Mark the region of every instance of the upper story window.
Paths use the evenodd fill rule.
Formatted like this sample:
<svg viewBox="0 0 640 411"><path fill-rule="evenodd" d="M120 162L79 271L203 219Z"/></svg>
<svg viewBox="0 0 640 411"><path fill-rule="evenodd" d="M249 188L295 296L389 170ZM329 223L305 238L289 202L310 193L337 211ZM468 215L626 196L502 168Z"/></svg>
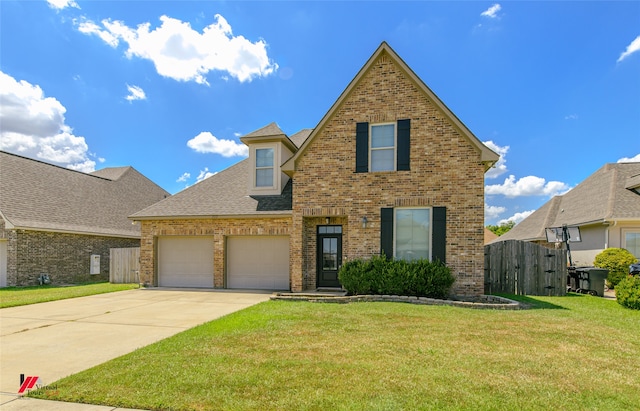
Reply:
<svg viewBox="0 0 640 411"><path fill-rule="evenodd" d="M274 148L259 148L255 150L256 156L255 173L255 187L274 187Z"/></svg>
<svg viewBox="0 0 640 411"><path fill-rule="evenodd" d="M394 171L396 166L396 128L394 123L389 124L370 125L370 146L369 161L369 170L373 172L378 171Z"/></svg>
<svg viewBox="0 0 640 411"><path fill-rule="evenodd" d="M371 124L365 122L356 124L356 172L359 173L389 171L401 171L410 170L410 119L404 119L393 123Z"/></svg>

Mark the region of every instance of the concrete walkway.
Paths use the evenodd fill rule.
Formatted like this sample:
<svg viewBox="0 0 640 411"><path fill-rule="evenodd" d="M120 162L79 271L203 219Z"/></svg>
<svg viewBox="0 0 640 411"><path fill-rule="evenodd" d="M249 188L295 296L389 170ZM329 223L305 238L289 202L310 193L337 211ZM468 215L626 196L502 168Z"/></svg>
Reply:
<svg viewBox="0 0 640 411"><path fill-rule="evenodd" d="M17 395L20 385L20 374L40 377L42 384L46 386L64 377L84 370L203 323L269 299L270 293L201 290L151 289L132 290L64 300L19 307L0 309L0 406L1 410L90 410L101 411L114 410L113 407L73 404L22 398Z"/></svg>

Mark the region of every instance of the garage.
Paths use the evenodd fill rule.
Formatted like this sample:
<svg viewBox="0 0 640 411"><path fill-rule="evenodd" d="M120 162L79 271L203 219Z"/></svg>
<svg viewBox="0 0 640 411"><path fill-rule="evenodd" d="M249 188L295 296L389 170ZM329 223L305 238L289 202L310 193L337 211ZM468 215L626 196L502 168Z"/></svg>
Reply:
<svg viewBox="0 0 640 411"><path fill-rule="evenodd" d="M213 288L214 258L214 242L213 237L159 237L158 242L158 284L162 287L182 287L205 288Z"/></svg>
<svg viewBox="0 0 640 411"><path fill-rule="evenodd" d="M289 236L239 236L239 237L227 237L227 288L251 289L289 290Z"/></svg>

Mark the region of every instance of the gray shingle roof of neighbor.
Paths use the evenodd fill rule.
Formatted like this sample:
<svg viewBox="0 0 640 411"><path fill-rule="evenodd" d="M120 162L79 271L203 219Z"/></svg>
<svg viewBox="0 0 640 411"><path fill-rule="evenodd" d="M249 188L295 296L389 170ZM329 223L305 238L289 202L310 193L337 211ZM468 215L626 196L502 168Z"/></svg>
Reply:
<svg viewBox="0 0 640 411"><path fill-rule="evenodd" d="M214 175L164 200L130 216L134 220L166 218L193 217L200 218L230 216L253 216L290 215L292 211L292 185L289 181L280 195L266 196L249 196L249 175L251 168L249 160L245 159ZM274 122L243 137L287 136ZM304 129L288 137L299 148L311 133L312 129Z"/></svg>
<svg viewBox="0 0 640 411"><path fill-rule="evenodd" d="M571 226L581 226L601 222L619 220L640 220L640 195L632 190L629 184L640 172L640 163L609 163L602 167L564 195L554 197L508 232L492 242L514 239L523 240L546 240L545 228L554 227L560 227L565 224Z"/></svg>
<svg viewBox="0 0 640 411"><path fill-rule="evenodd" d="M167 192L131 167L106 168L89 174L72 170L47 163L0 151L0 211L6 223L6 228L15 228L124 237L140 237L140 227L131 223L127 216L169 196Z"/></svg>

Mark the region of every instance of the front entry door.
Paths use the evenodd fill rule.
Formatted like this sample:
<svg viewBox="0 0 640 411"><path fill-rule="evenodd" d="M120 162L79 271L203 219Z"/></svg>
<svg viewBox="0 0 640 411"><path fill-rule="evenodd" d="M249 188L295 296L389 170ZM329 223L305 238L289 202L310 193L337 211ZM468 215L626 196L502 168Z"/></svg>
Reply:
<svg viewBox="0 0 640 411"><path fill-rule="evenodd" d="M338 272L341 265L342 257L342 226L319 226L317 238L318 249L317 254L318 258L317 267L317 287L341 287L340 283L338 279Z"/></svg>

